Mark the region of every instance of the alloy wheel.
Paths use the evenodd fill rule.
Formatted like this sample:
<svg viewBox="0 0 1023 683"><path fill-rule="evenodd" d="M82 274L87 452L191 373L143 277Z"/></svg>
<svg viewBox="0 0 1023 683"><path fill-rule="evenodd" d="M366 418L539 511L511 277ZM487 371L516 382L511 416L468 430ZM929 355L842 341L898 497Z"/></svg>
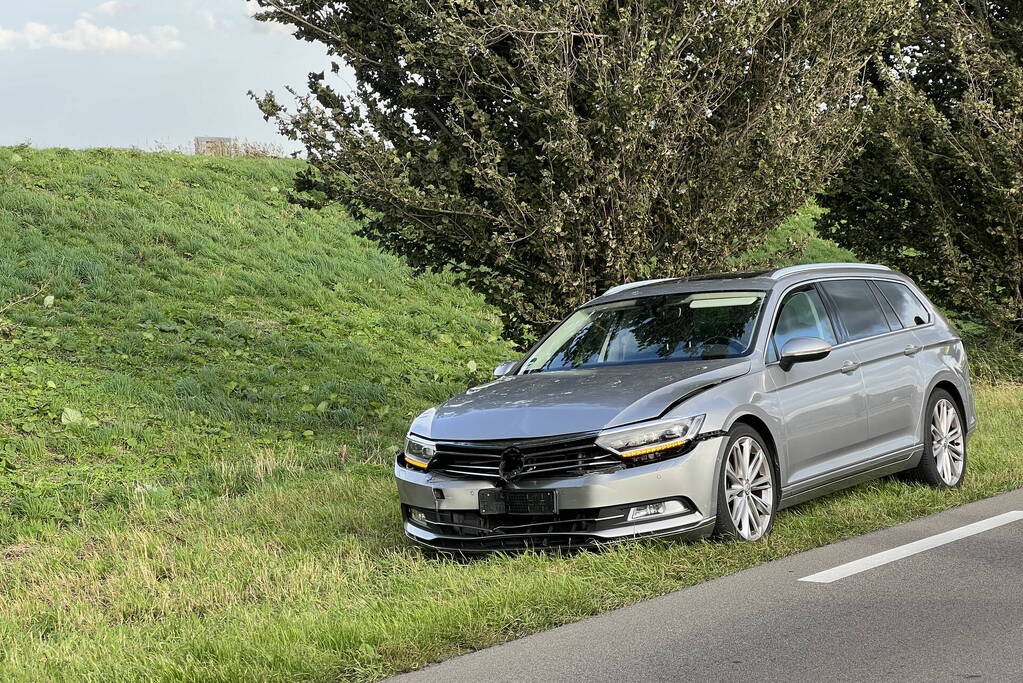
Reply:
<svg viewBox="0 0 1023 683"><path fill-rule="evenodd" d="M956 485L962 476L965 454L962 429L958 411L949 400L942 398L935 403L930 426L931 449L937 471L944 484L950 486Z"/></svg>
<svg viewBox="0 0 1023 683"><path fill-rule="evenodd" d="M756 440L748 436L743 436L735 441L728 453L725 468L725 499L733 525L741 537L746 540L756 540L764 534L770 523L773 512L774 488L772 478L773 474L768 457L763 448Z"/></svg>

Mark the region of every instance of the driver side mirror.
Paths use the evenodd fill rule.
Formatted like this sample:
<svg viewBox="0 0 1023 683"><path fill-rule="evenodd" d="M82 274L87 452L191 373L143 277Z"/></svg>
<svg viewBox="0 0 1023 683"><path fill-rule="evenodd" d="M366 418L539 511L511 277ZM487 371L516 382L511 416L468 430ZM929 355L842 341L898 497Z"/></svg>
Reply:
<svg viewBox="0 0 1023 683"><path fill-rule="evenodd" d="M519 361L511 360L502 363L495 368L493 372L494 376L499 378L505 376L510 373L510 372Z"/></svg>
<svg viewBox="0 0 1023 683"><path fill-rule="evenodd" d="M832 346L822 339L809 337L796 337L786 342L781 351L779 365L783 371L788 371L796 363L820 360L828 356L832 350Z"/></svg>

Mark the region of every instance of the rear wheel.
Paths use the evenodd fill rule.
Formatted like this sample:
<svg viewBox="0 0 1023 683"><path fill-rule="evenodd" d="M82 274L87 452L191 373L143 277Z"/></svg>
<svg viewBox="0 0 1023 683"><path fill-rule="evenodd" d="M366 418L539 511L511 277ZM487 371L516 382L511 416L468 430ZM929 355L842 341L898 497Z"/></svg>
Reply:
<svg viewBox="0 0 1023 683"><path fill-rule="evenodd" d="M924 428L924 452L918 465L912 472L914 478L931 486L939 488L949 488L958 487L962 482L966 469L966 450L962 416L954 399L947 391L940 389L934 391L928 403L927 417Z"/></svg>
<svg viewBox="0 0 1023 683"><path fill-rule="evenodd" d="M740 424L731 429L718 483L717 516L714 533L715 537L755 541L766 535L773 525L777 510L777 486L770 453L759 433L746 425Z"/></svg>

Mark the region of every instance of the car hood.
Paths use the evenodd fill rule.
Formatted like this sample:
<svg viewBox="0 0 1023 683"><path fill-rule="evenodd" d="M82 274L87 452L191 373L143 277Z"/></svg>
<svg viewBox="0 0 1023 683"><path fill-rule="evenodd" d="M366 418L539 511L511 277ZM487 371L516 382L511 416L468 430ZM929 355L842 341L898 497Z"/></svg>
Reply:
<svg viewBox="0 0 1023 683"><path fill-rule="evenodd" d="M625 365L598 368L547 372L507 377L469 390L424 413L412 425L413 432L427 438L438 440L478 440L530 438L587 432L659 417L681 399L706 387L748 373L751 363L744 359L723 359L710 361L688 361Z"/></svg>

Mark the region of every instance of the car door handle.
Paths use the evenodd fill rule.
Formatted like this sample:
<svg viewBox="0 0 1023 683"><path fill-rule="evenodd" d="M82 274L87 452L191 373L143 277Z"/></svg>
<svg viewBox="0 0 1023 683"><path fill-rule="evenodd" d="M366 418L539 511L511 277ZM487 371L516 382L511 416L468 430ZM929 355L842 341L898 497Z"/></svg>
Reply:
<svg viewBox="0 0 1023 683"><path fill-rule="evenodd" d="M906 346L904 350L904 354L908 356L913 356L921 350L921 346L914 345L910 345Z"/></svg>
<svg viewBox="0 0 1023 683"><path fill-rule="evenodd" d="M841 367L841 372L846 374L850 374L855 371L860 367L860 363L849 361L845 361Z"/></svg>

